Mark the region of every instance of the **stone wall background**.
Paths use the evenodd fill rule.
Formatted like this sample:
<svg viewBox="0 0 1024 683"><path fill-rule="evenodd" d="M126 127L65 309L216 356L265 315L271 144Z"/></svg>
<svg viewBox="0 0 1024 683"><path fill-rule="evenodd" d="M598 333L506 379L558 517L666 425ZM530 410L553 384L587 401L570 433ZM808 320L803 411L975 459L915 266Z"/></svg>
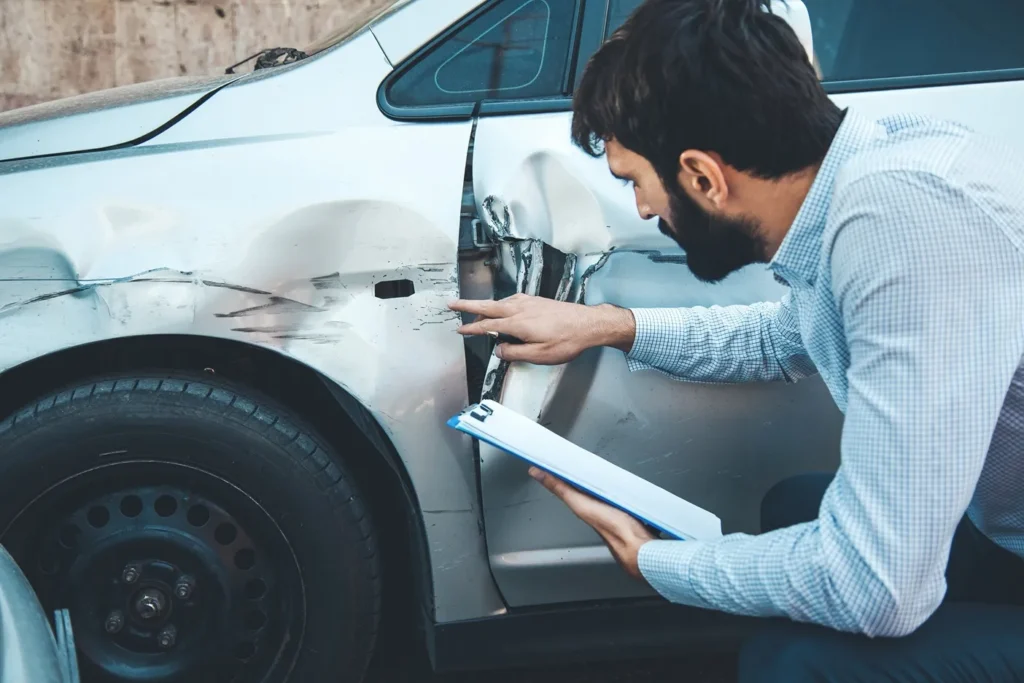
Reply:
<svg viewBox="0 0 1024 683"><path fill-rule="evenodd" d="M0 111L100 89L175 76L222 73L225 68L267 47L304 47L349 25L363 23L394 0L0 0ZM252 61L237 70L250 71Z"/></svg>

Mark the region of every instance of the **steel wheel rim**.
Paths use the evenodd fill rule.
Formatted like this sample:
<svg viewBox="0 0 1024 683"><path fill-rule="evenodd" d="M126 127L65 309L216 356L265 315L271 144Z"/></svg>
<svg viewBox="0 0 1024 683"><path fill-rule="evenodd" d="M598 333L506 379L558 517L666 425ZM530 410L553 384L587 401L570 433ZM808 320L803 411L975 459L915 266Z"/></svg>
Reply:
<svg viewBox="0 0 1024 683"><path fill-rule="evenodd" d="M23 508L3 533L3 542L24 570L48 613L65 606L70 610L83 670L99 681L131 682L177 680L222 682L243 681L274 683L285 680L299 650L305 618L305 596L296 557L281 528L256 500L220 476L192 466L156 460L132 460L95 467L57 482Z"/></svg>

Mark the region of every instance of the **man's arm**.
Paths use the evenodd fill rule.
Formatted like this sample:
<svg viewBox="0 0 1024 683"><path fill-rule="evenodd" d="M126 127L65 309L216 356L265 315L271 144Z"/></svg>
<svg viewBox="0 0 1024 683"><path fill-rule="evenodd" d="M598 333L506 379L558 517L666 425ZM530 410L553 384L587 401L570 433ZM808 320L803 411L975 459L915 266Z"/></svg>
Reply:
<svg viewBox="0 0 1024 683"><path fill-rule="evenodd" d="M626 352L630 369L655 368L682 380L724 382L796 380L816 372L801 342L796 316L787 294L781 302L727 307L630 310L606 304L586 306L519 294L499 301L455 301L449 305L453 310L479 315L480 319L458 329L464 335L499 333L519 338L523 344L500 344L498 354L505 360L547 365L567 363L589 348L607 346Z"/></svg>
<svg viewBox="0 0 1024 683"><path fill-rule="evenodd" d="M944 573L953 532L973 494L1008 387L1024 352L1024 257L986 214L966 196L946 197L952 190L927 177L892 175L865 179L855 189L871 198L850 204L848 211L837 199L840 230L832 248L832 280L850 348L849 394L842 439L842 464L823 500L818 520L754 537L736 533L712 542L648 542L638 551L641 573L660 594L675 602L752 615L781 616L875 636L898 636L914 631L937 607L945 593Z"/></svg>
<svg viewBox="0 0 1024 683"><path fill-rule="evenodd" d="M788 292L780 302L706 308L702 307L667 309L632 309L635 320L635 340L627 355L629 370L655 368L679 379L708 382L796 381L817 372L802 343L796 314Z"/></svg>

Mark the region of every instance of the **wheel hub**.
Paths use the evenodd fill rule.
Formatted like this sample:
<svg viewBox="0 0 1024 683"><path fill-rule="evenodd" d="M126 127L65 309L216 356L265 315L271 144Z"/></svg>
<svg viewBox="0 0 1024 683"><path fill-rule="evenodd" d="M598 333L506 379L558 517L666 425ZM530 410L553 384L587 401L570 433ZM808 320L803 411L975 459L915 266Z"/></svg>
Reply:
<svg viewBox="0 0 1024 683"><path fill-rule="evenodd" d="M42 520L23 513L5 537L47 608L69 607L84 669L93 672L89 680L125 682L214 680L219 682L284 680L277 676L290 631L303 610L288 586L300 583L291 553L281 553L281 539L269 532L277 529L253 501L230 495L215 496L199 487L140 484L97 495L96 487L59 497L57 505L45 505ZM229 512L229 501L243 514Z"/></svg>
<svg viewBox="0 0 1024 683"><path fill-rule="evenodd" d="M160 590L156 588L151 588L143 590L139 593L134 601L135 614L142 620L146 621L160 618L164 616L167 611L167 599L164 593Z"/></svg>

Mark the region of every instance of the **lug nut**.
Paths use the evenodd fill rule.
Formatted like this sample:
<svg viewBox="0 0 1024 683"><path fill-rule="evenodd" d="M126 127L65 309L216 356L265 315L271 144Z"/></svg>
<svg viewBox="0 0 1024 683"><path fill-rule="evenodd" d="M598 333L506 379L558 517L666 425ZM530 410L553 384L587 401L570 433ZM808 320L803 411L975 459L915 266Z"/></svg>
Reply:
<svg viewBox="0 0 1024 683"><path fill-rule="evenodd" d="M140 618L147 620L153 619L163 615L166 608L166 598L162 592L156 589L144 589L136 600L134 605L136 612Z"/></svg>
<svg viewBox="0 0 1024 683"><path fill-rule="evenodd" d="M174 593L177 598L181 600L186 600L190 598L195 586L195 581L191 576L183 575L178 581L175 586Z"/></svg>
<svg viewBox="0 0 1024 683"><path fill-rule="evenodd" d="M122 580L126 583L131 584L136 582L140 576L140 571L138 565L134 564L129 564L123 569Z"/></svg>
<svg viewBox="0 0 1024 683"><path fill-rule="evenodd" d="M164 649L170 649L176 644L176 628L173 624L169 624L165 628L161 630L157 637L157 641L159 646Z"/></svg>
<svg viewBox="0 0 1024 683"><path fill-rule="evenodd" d="M104 626L107 633L112 634L118 633L123 628L124 622L124 618L123 613L119 610L113 610L107 617Z"/></svg>

